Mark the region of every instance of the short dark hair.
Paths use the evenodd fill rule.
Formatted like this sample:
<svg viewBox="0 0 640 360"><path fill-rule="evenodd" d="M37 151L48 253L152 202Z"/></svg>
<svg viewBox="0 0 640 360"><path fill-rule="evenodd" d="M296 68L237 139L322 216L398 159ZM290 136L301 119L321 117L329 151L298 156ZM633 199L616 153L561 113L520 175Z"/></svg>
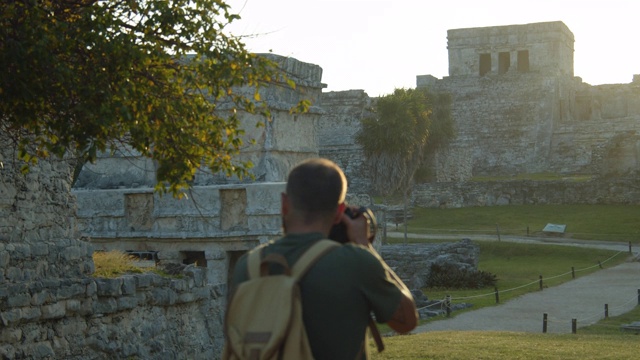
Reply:
<svg viewBox="0 0 640 360"><path fill-rule="evenodd" d="M302 162L294 167L289 174L286 187L286 192L292 204L293 208L308 220L314 216L333 216L339 204L344 202L347 186L347 181L345 176L341 169L333 162L329 160L320 158L314 158Z"/></svg>

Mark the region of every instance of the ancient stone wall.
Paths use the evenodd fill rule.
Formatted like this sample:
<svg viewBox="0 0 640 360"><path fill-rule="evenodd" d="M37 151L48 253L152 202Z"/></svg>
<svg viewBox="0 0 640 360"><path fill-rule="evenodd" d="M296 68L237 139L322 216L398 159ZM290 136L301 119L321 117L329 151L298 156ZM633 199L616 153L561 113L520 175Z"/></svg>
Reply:
<svg viewBox="0 0 640 360"><path fill-rule="evenodd" d="M479 246L464 238L464 240L456 242L436 244L407 244L385 245L380 249L380 253L387 263L407 285L411 289L422 289L427 282L430 274L431 264L451 264L465 270L478 270L479 252Z"/></svg>
<svg viewBox="0 0 640 360"><path fill-rule="evenodd" d="M197 261L206 270L208 282L215 285L227 283L229 272L237 258L243 253L257 245L281 234L280 195L284 190L285 182L273 183L236 184L212 186L194 186L184 198L178 200L170 196L159 196L150 188L102 190L72 190L78 201L78 226L81 233L91 237L92 244L99 250L114 250L153 253L162 263L193 263Z"/></svg>
<svg viewBox="0 0 640 360"><path fill-rule="evenodd" d="M7 359L111 359L117 358L168 359L186 358L195 359L210 359L219 358L223 344L222 330L225 288L208 285L205 280L205 274L201 269L192 268L185 271L182 279L163 278L155 274L128 275L113 279L85 278L51 278L0 285L0 316L3 324L0 330L0 357Z"/></svg>
<svg viewBox="0 0 640 360"><path fill-rule="evenodd" d="M338 164L344 171L349 183L349 191L357 193L367 193L370 186L370 180L365 175L367 171L363 152L360 146L356 143L355 138L361 127L360 120L371 115L370 110L373 100L362 90L350 90L348 91L322 93L320 104L325 111L321 119L317 124L319 155L330 159Z"/></svg>
<svg viewBox="0 0 640 360"><path fill-rule="evenodd" d="M7 359L91 359L138 358L173 359L183 357L196 359L215 358L220 354L222 343L222 315L225 299L225 285L211 286L206 280L206 270L199 268L189 268L182 279L170 279L151 274L128 276L110 280L93 278L93 245L79 239L75 218L76 202L71 193L72 163L59 160L41 160L24 176L20 170L22 163L15 158L16 151L13 142L0 134L0 248L0 357ZM138 219L138 223L144 226L144 217Z"/></svg>
<svg viewBox="0 0 640 360"><path fill-rule="evenodd" d="M636 178L605 178L582 182L566 181L561 180L553 181L539 181L523 180L480 182L458 182L426 183L416 185L412 194L412 204L419 207L434 208L454 208L480 206L515 205L546 204L640 204L640 181Z"/></svg>

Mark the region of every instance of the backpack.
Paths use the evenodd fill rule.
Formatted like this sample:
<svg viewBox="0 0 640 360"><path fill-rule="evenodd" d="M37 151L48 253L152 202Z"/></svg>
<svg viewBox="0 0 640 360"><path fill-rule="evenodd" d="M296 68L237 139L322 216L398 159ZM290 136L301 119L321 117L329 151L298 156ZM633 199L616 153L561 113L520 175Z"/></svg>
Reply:
<svg viewBox="0 0 640 360"><path fill-rule="evenodd" d="M239 284L230 299L225 317L225 347L222 359L253 359L257 360L268 359L313 359L303 322L301 297L298 282L314 262L330 250L341 245L332 240L321 240L308 249L290 269L283 255L274 253L266 255L261 261L261 251L265 246L259 246L248 253L248 261L249 279ZM281 265L285 270L283 274L269 275L269 266L272 262Z"/></svg>

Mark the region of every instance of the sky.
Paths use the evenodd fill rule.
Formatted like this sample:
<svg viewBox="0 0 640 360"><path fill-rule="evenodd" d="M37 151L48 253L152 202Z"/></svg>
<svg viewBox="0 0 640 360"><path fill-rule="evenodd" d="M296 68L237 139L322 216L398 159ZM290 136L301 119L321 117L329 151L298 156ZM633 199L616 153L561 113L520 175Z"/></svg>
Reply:
<svg viewBox="0 0 640 360"><path fill-rule="evenodd" d="M448 75L447 30L452 29L561 21L567 25L574 35L574 75L593 85L631 82L634 74L640 74L640 0L437 0L227 0L233 12L242 18L233 22L228 29L233 35L241 36L250 51L258 53L271 52L321 66L323 70L322 82L328 86L322 91L365 90L370 97L391 94L395 88L414 88L417 75L429 74L441 78Z"/></svg>

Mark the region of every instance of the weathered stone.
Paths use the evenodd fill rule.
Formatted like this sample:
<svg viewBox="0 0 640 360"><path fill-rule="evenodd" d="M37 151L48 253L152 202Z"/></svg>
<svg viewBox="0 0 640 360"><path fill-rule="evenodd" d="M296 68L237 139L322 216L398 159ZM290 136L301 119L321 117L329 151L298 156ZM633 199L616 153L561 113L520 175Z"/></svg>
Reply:
<svg viewBox="0 0 640 360"><path fill-rule="evenodd" d="M98 314L107 314L112 313L118 310L117 300L113 298L100 298L93 302L93 313Z"/></svg>
<svg viewBox="0 0 640 360"><path fill-rule="evenodd" d="M117 298L117 307L119 311L123 310L134 309L137 305L138 307L138 300L139 299L134 296L123 296L125 297L121 297Z"/></svg>
<svg viewBox="0 0 640 360"><path fill-rule="evenodd" d="M84 284L76 283L78 284L74 284L60 287L57 292L57 298L60 299L66 299L80 295L84 295L86 290L86 286Z"/></svg>
<svg viewBox="0 0 640 360"><path fill-rule="evenodd" d="M61 318L65 316L66 312L65 302L58 302L53 304L41 306L42 318L45 319L52 319Z"/></svg>
<svg viewBox="0 0 640 360"><path fill-rule="evenodd" d="M117 296L122 294L122 290L123 278L116 278L114 279L96 279L97 291L97 296Z"/></svg>
<svg viewBox="0 0 640 360"><path fill-rule="evenodd" d="M10 307L19 307L28 306L30 303L31 299L31 295L28 293L24 292L24 293L13 294L9 297L7 301L7 305Z"/></svg>
<svg viewBox="0 0 640 360"><path fill-rule="evenodd" d="M130 295L135 294L136 288L136 278L132 276L123 276L122 279L122 286L121 290L123 295Z"/></svg>
<svg viewBox="0 0 640 360"><path fill-rule="evenodd" d="M42 316L42 312L40 307L36 306L34 307L25 307L21 309L21 317L23 321L28 321L37 320L41 318Z"/></svg>

